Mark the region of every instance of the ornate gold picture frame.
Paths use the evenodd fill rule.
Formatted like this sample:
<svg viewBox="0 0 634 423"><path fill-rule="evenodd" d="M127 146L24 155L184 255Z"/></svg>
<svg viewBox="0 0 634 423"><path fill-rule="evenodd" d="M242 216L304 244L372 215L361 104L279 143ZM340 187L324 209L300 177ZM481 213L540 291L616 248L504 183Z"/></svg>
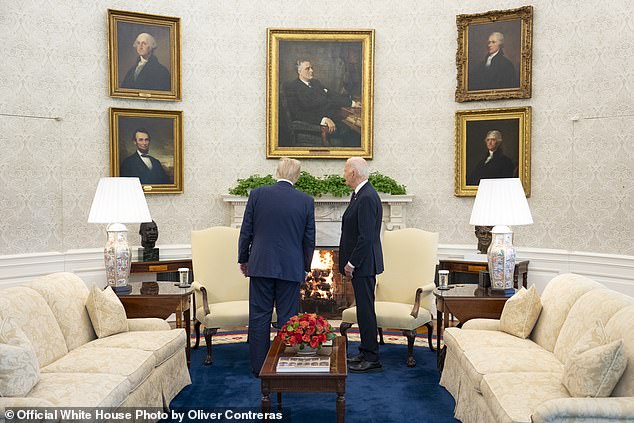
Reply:
<svg viewBox="0 0 634 423"><path fill-rule="evenodd" d="M532 42L533 10L532 5L510 10L497 10L484 13L456 16L458 34L458 48L456 56L457 72L457 86L454 99L458 102L478 100L488 100L530 98L532 82Z"/></svg>
<svg viewBox="0 0 634 423"><path fill-rule="evenodd" d="M267 158L287 156L301 158L346 158L357 156L371 159L373 155L373 101L374 67L374 30L275 29L269 28L267 32Z"/></svg>
<svg viewBox="0 0 634 423"><path fill-rule="evenodd" d="M517 177L521 180L526 196L529 197L531 192L531 107L519 107L515 108L505 108L457 111L455 118L456 133L455 148L455 196L475 196L477 192L479 179Z"/></svg>
<svg viewBox="0 0 634 423"><path fill-rule="evenodd" d="M180 18L153 15L108 9L108 18L109 91L111 97L140 98L154 100L181 100L181 39Z"/></svg>
<svg viewBox="0 0 634 423"><path fill-rule="evenodd" d="M110 108L110 175L116 177L122 176L131 177L139 177L144 190L145 194L162 193L183 193L183 112L145 109Z"/></svg>

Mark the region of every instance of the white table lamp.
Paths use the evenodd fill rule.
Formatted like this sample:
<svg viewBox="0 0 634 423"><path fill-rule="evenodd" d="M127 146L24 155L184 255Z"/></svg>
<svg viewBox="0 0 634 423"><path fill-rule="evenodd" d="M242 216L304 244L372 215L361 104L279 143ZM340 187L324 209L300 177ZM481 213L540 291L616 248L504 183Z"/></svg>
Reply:
<svg viewBox="0 0 634 423"><path fill-rule="evenodd" d="M489 271L491 279L491 288L501 290L513 290L513 276L515 265L515 249L512 244L512 232L509 226L514 225L523 225L532 224L533 220L530 211L520 179L516 178L502 178L498 179L481 179L473 207L469 224L481 226L494 226L491 231L492 240L487 253Z"/></svg>
<svg viewBox="0 0 634 423"><path fill-rule="evenodd" d="M140 223L152 221L148 207L139 178L125 177L100 178L88 218L88 223L103 223L110 224L107 228L107 242L104 249L104 259L108 284L118 293L129 293L131 289L128 284L131 262L131 254L127 239L127 229L123 223Z"/></svg>

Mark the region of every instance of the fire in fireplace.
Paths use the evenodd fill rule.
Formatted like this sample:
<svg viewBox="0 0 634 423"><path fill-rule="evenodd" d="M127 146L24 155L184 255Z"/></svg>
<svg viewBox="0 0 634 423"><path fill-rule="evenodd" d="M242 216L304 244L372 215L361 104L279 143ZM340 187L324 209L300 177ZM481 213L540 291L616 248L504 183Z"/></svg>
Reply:
<svg viewBox="0 0 634 423"><path fill-rule="evenodd" d="M311 265L311 271L308 275L306 281L300 285L300 311L320 314L328 318L340 318L342 310L349 306L350 303L345 295L353 294L351 282L345 281L338 269L338 249L317 249L314 253Z"/></svg>

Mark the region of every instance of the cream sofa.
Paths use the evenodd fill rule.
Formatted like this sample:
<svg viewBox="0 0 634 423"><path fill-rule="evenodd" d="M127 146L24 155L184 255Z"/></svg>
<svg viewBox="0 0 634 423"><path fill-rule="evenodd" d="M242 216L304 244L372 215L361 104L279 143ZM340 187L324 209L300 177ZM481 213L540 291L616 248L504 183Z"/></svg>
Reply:
<svg viewBox="0 0 634 423"><path fill-rule="evenodd" d="M128 319L128 331L103 338L97 339L85 305L90 291L80 278L70 273L56 273L38 279L25 285L0 290L0 319L13 318L33 346L40 366L39 381L25 397L0 397L0 421L7 407L156 407L163 410L183 387L191 383L186 361L185 343L186 335L183 329L170 329L169 324L161 319Z"/></svg>
<svg viewBox="0 0 634 423"><path fill-rule="evenodd" d="M462 328L448 328L444 333L444 341L447 348L445 364L440 383L451 393L456 401L455 417L465 422L597 422L634 421L634 299L606 288L602 285L585 277L572 274L562 274L551 280L541 296L543 309L529 338L523 339L499 331L499 320L477 319L466 322ZM576 341L595 326L597 320L602 321L610 340L623 339L628 366L609 398L572 398L562 383L564 365Z"/></svg>

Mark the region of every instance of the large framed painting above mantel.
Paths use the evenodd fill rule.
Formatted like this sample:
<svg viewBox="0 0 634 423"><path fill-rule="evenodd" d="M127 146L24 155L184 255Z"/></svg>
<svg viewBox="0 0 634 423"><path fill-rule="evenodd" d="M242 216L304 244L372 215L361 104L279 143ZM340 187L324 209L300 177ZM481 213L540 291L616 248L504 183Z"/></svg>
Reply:
<svg viewBox="0 0 634 423"><path fill-rule="evenodd" d="M269 28L267 48L267 158L281 157L314 158L346 158L357 156L371 159L373 155L373 111L374 29L277 29Z"/></svg>

